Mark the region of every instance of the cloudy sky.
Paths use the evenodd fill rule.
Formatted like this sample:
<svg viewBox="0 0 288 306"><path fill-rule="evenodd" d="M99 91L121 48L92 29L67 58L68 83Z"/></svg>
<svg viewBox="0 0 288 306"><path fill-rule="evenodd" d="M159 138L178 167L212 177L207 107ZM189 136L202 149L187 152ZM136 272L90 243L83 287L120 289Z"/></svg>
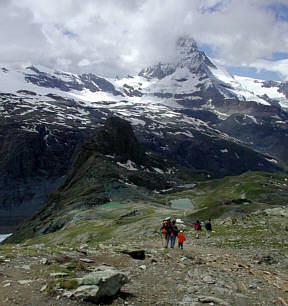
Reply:
<svg viewBox="0 0 288 306"><path fill-rule="evenodd" d="M222 65L232 73L267 79L288 80L288 0L93 0L0 0L0 61L1 65L42 65L75 72L91 72L104 76L126 75L136 73L142 68L160 61L165 62L173 59L175 42L179 36L188 35L196 40L200 49L204 50L213 60Z"/></svg>

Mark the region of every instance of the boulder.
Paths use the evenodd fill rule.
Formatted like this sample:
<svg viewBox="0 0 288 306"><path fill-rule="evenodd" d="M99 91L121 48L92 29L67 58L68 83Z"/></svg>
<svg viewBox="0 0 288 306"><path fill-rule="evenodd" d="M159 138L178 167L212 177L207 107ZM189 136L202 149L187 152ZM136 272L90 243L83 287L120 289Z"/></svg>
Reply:
<svg viewBox="0 0 288 306"><path fill-rule="evenodd" d="M72 296L73 297L77 299L80 299L90 301L97 302L99 298L98 295L99 291L99 287L96 285L84 285L77 288Z"/></svg>
<svg viewBox="0 0 288 306"><path fill-rule="evenodd" d="M128 282L128 278L127 275L111 266L99 266L92 272L88 274L81 278L77 279L77 281L80 286L76 289L72 295L73 298L80 299L97 303L101 298L115 296L122 286Z"/></svg>
<svg viewBox="0 0 288 306"><path fill-rule="evenodd" d="M202 297L198 297L198 301L204 304L205 303L209 304L210 305L212 304L213 305L215 304L225 306L231 306L231 304L219 298L212 296L200 296Z"/></svg>
<svg viewBox="0 0 288 306"><path fill-rule="evenodd" d="M277 208L265 209L265 211L264 211L266 215L271 216L277 216L284 217L288 217L288 209L285 207L275 207Z"/></svg>
<svg viewBox="0 0 288 306"><path fill-rule="evenodd" d="M140 249L137 249L133 250L123 250L121 251L122 253L130 255L133 259L144 260L145 258L145 250Z"/></svg>

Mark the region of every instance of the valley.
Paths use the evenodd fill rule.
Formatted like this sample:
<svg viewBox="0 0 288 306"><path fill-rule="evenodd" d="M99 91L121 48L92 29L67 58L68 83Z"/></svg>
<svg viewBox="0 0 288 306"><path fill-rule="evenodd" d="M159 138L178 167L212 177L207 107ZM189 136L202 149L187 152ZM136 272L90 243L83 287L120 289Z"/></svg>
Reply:
<svg viewBox="0 0 288 306"><path fill-rule="evenodd" d="M11 69L3 67L0 71L0 184L1 188L0 207L1 216L5 217L9 226L15 227L41 207L48 199L50 193L63 183L84 139L91 137L103 126L108 118L116 116L126 120L130 123L139 142L146 148L193 170L205 171L215 178L241 174L248 171L287 171L288 146L287 105L285 82L269 82L232 76L212 62L197 46L194 40L187 37L178 40L175 51L176 57L175 62L163 63L144 69L137 75L113 79L100 77L94 74L75 74L51 69L41 66L29 66L23 69ZM0 226L4 225L0 218Z"/></svg>
<svg viewBox="0 0 288 306"><path fill-rule="evenodd" d="M288 191L287 159L288 123L286 82L271 82L230 75L211 61L197 46L195 41L186 37L177 41L175 62L158 64L144 69L137 75L123 78L105 78L91 74L75 74L38 66L31 66L17 70L2 68L0 75L0 234L14 233L0 244L0 303L7 305L88 305L92 303L118 305L272 305L287 305L288 283L287 205ZM168 216L178 221L187 238L183 251L177 248L163 248L163 238L159 232L161 221ZM213 230L211 239L206 238L204 229L199 240L195 238L194 225L197 219L203 222L212 217ZM112 288L109 284L110 275L116 276L119 288ZM107 299L105 292L111 293Z"/></svg>
<svg viewBox="0 0 288 306"><path fill-rule="evenodd" d="M1 0L0 5L0 264L0 306L87 306L91 305L136 306L288 306L288 9L288 0L198 0L166 1L144 0L131 1L63 0Z"/></svg>

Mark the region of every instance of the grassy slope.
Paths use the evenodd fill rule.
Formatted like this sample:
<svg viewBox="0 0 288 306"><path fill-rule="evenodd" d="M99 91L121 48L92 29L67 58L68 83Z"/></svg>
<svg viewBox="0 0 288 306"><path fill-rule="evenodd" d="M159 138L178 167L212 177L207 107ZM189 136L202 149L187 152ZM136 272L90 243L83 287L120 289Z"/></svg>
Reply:
<svg viewBox="0 0 288 306"><path fill-rule="evenodd" d="M174 194L163 195L159 202L165 203L165 201L180 198L189 198L198 211L188 214L191 218L198 219L217 218L223 216L236 215L242 215L265 207L287 205L288 191L288 174L279 173L248 172L238 176L233 176L215 180L198 183L195 188ZM247 199L247 203L237 204L233 203L233 200L240 200Z"/></svg>
<svg viewBox="0 0 288 306"><path fill-rule="evenodd" d="M76 221L68 224L59 231L24 241L15 248L15 244L6 244L0 246L0 255L3 251L4 256L15 256L21 246L21 253L29 256L38 255L44 256L48 249L50 254L78 248L85 248L100 249L102 244L116 248L123 249L127 243L130 244L141 245L144 240L155 241L155 245L161 245L162 238L159 234L160 223L163 218L169 215L173 218L184 218L186 211L180 210L175 210L147 203L132 203L125 204L120 208L102 208L96 207L87 212L87 220ZM211 245L221 248L251 249L260 248L264 251L273 251L277 250L284 254L288 255L288 250L287 231L284 227L288 225L286 216L271 216L266 214L265 211L258 211L241 217L237 218L235 224L231 222L231 218L221 219L212 219L213 229L212 240L201 239L201 243ZM186 227L185 232L189 240L194 239L194 234L193 223L188 221L185 223ZM74 211L75 217L80 216L84 211ZM202 231L201 238L205 236L205 230Z"/></svg>
<svg viewBox="0 0 288 306"><path fill-rule="evenodd" d="M161 219L169 215L175 218L183 218L187 226L192 230L195 219L204 220L211 217L215 225L216 233L224 239L229 234L233 238L238 232L244 237L251 237L258 233L258 225L251 219L251 231L240 226L238 230L237 225L230 229L230 224L225 225L227 230L222 231L223 226L219 226L214 220L219 217L251 215L253 211L264 208L280 206L287 206L288 190L287 175L282 174L260 173L250 172L234 177L228 177L207 182L200 182L192 189L179 192L156 196L148 202L144 200L134 201L119 207L107 208L97 206L91 207L75 207L65 217L70 220L60 231L28 240L27 244L44 243L50 245L66 245L70 247L85 243L96 245L103 241L114 239L114 244L128 236L133 236L135 240L144 235L148 237L157 237ZM195 206L195 210L176 210L159 204L164 204L167 198L170 200L180 198L189 198ZM235 204L228 201L244 198L251 202ZM262 236L256 241L263 241ZM273 228L278 227L273 224Z"/></svg>

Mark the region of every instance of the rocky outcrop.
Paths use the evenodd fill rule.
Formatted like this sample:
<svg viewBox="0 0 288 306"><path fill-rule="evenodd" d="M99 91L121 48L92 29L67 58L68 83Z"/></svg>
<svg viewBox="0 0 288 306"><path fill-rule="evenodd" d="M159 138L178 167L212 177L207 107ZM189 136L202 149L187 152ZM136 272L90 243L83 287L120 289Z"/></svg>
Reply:
<svg viewBox="0 0 288 306"><path fill-rule="evenodd" d="M34 84L38 86L50 88L56 88L62 91L67 92L71 90L82 91L80 90L88 89L92 92L104 91L117 95L123 96L120 92L116 90L114 86L110 82L103 78L97 76L93 74L84 74L76 76L72 74L61 72L56 72L56 75L50 75L49 73L43 72L33 66L31 66L26 68L28 72L25 75L25 80Z"/></svg>
<svg viewBox="0 0 288 306"><path fill-rule="evenodd" d="M86 301L90 301L96 303L101 299L108 297L112 297L118 293L122 286L128 282L128 276L113 267L105 266L99 266L94 269L94 271L80 278L74 280L78 283L78 288L74 290L70 293L72 298L74 298ZM73 283L73 279L69 281Z"/></svg>
<svg viewBox="0 0 288 306"><path fill-rule="evenodd" d="M239 112L233 114L226 119L216 125L218 129L234 137L241 140L249 146L249 147L254 148L263 153L269 153L276 158L284 163L287 163L288 149L286 143L288 143L288 114L276 108L262 106L258 106L258 112L254 107L254 111L251 110L251 115L247 115L247 109L245 110L246 114Z"/></svg>
<svg viewBox="0 0 288 306"><path fill-rule="evenodd" d="M49 194L59 186L64 180L68 170L71 165L71 161L76 148L83 138L83 134L79 131L65 128L55 130L44 125L35 125L33 130L28 130L22 129L21 124L8 124L0 121L0 211L1 217L5 217L5 221L0 218L0 227L17 225L25 218L30 216L42 205L47 201Z"/></svg>
<svg viewBox="0 0 288 306"><path fill-rule="evenodd" d="M143 161L145 151L138 142L130 124L126 121L118 117L111 117L106 120L105 126L98 130L96 135L93 137L87 138L83 143L77 159L74 164L83 164L94 152L98 152L104 155L109 155L114 157L120 162L125 162L128 160L138 163Z"/></svg>
<svg viewBox="0 0 288 306"><path fill-rule="evenodd" d="M121 251L123 254L127 254L131 256L133 259L144 260L145 258L145 250L141 249L125 249Z"/></svg>
<svg viewBox="0 0 288 306"><path fill-rule="evenodd" d="M73 219L72 210L84 210L113 201L122 202L143 200L153 196L155 190L168 189L184 183L193 181L197 178L201 180L207 178L207 173L188 169L151 152L146 152L138 142L129 123L120 118L111 117L101 129L92 137L87 138L82 144L65 181L56 191L52 193L45 205L35 214L21 225L10 239L14 241L20 241L26 238L58 231Z"/></svg>
<svg viewBox="0 0 288 306"><path fill-rule="evenodd" d="M179 163L189 167L200 170L205 169L215 177L222 177L231 175L231 173L238 175L247 171L281 171L281 165L269 155L265 155L257 152L245 145L231 141L229 138L221 139L204 134L194 131L193 134L195 137L183 140L177 140L169 134L165 137L165 145L169 147L169 152L164 145L163 138L153 135L153 137L145 139L145 146L150 149L166 156L171 159L175 160Z"/></svg>

